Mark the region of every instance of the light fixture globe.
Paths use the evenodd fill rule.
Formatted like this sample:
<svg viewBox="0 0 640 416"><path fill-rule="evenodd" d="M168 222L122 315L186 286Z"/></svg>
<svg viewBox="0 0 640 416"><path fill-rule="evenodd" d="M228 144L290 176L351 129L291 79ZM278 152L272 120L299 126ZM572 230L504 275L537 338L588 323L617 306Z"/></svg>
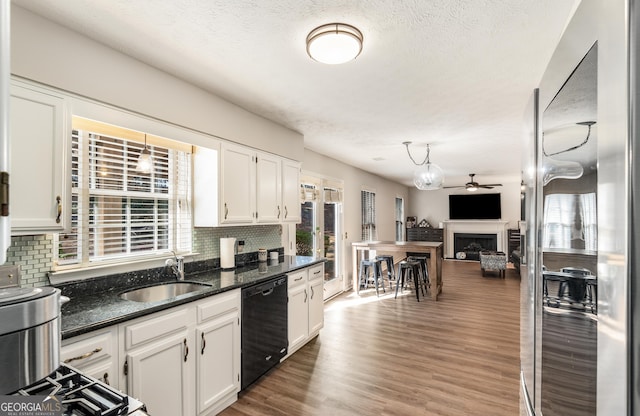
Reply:
<svg viewBox="0 0 640 416"><path fill-rule="evenodd" d="M417 167L414 173L414 184L418 190L436 190L442 188L444 181L444 171L437 165L428 162Z"/></svg>
<svg viewBox="0 0 640 416"><path fill-rule="evenodd" d="M361 53L363 42L363 35L358 29L350 25L341 23L332 23L317 27L309 33L306 40L307 52L311 58L319 62L327 64L342 64L354 59Z"/></svg>

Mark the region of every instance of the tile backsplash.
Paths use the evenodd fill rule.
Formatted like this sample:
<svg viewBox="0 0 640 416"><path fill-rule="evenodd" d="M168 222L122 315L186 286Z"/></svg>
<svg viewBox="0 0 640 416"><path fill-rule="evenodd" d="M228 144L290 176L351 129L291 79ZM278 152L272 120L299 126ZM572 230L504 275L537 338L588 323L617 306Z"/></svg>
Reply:
<svg viewBox="0 0 640 416"><path fill-rule="evenodd" d="M260 248L273 249L282 247L282 225L258 225L256 226L244 226L209 228L195 228L193 235L193 251L198 254L192 258L192 262L214 259L219 257L219 238L231 237L245 241L244 253L256 252ZM11 246L8 251L7 265L19 265L21 270L21 286L26 287L44 286L49 284L47 274L51 269L53 262L53 234L41 235L17 236L11 237Z"/></svg>

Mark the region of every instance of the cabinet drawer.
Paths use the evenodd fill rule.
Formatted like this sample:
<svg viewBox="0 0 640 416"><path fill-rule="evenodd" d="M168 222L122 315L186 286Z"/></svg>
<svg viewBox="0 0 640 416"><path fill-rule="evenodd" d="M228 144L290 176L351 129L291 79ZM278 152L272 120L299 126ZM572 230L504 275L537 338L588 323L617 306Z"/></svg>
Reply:
<svg viewBox="0 0 640 416"><path fill-rule="evenodd" d="M125 345L125 349L128 350L155 339L160 339L171 333L179 331L187 327L193 320L193 309L188 307L183 306L181 309L166 313L160 316L146 319L143 318L135 323L126 325L124 329Z"/></svg>
<svg viewBox="0 0 640 416"><path fill-rule="evenodd" d="M61 361L79 369L83 369L90 365L100 361L115 359L116 349L114 345L118 342L110 330L105 332L93 333L72 338L64 341L61 350Z"/></svg>
<svg viewBox="0 0 640 416"><path fill-rule="evenodd" d="M310 267L308 270L308 279L309 281L314 280L320 278L322 278L324 274L324 264L320 264Z"/></svg>
<svg viewBox="0 0 640 416"><path fill-rule="evenodd" d="M296 287L302 284L305 284L307 280L307 269L291 273L288 274L288 288Z"/></svg>
<svg viewBox="0 0 640 416"><path fill-rule="evenodd" d="M240 310L241 294L240 289L228 292L222 293L202 301L196 306L197 320L198 324L202 323L233 310Z"/></svg>

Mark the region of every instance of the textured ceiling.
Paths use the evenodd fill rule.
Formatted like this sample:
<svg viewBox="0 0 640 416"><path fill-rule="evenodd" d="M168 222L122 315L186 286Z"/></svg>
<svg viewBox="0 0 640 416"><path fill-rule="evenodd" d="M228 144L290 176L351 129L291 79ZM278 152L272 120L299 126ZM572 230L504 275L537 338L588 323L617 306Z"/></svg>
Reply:
<svg viewBox="0 0 640 416"><path fill-rule="evenodd" d="M424 158L427 143L431 144L431 161L440 165L446 173L446 186L467 183L469 173L476 173L477 182L520 181L521 132L525 105L536 86L578 0L151 0L13 0L14 4L34 12L223 97L247 109L302 133L307 148L410 186L413 169L402 142L411 140L415 160ZM322 65L306 56L305 38L313 28L332 21L355 25L364 33L364 50L356 60L342 65Z"/></svg>

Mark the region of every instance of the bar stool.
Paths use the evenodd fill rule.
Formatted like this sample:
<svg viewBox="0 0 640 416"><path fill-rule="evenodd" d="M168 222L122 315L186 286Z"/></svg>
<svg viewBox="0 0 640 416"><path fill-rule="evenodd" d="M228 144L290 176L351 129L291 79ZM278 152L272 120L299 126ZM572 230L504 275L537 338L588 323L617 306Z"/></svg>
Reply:
<svg viewBox="0 0 640 416"><path fill-rule="evenodd" d="M422 282L424 290L428 291L430 287L430 284L428 272L427 257L425 256L417 256L413 255L406 258L409 261L417 261L420 263L420 267ZM423 290L423 294L425 293Z"/></svg>
<svg viewBox="0 0 640 416"><path fill-rule="evenodd" d="M390 289L392 289L392 281L395 280L395 271L393 259L393 255L380 255L376 257L376 261L382 263L386 263L387 278L389 282ZM383 289L384 287L384 280L383 282Z"/></svg>
<svg viewBox="0 0 640 416"><path fill-rule="evenodd" d="M416 261L410 261L404 260L399 263L398 273L397 277L395 298L397 298L399 287L404 285L408 279L413 279L415 287L416 292L416 296L418 303L420 300L420 291L421 286L419 274L420 274L420 262Z"/></svg>
<svg viewBox="0 0 640 416"><path fill-rule="evenodd" d="M379 280L383 280L382 279L381 262L375 260L371 260L363 259L360 263L358 286L358 293L361 286L364 286L365 290L368 286L370 270L373 274L372 278L376 289L376 294L379 295ZM385 291L384 282L382 281L383 291Z"/></svg>

